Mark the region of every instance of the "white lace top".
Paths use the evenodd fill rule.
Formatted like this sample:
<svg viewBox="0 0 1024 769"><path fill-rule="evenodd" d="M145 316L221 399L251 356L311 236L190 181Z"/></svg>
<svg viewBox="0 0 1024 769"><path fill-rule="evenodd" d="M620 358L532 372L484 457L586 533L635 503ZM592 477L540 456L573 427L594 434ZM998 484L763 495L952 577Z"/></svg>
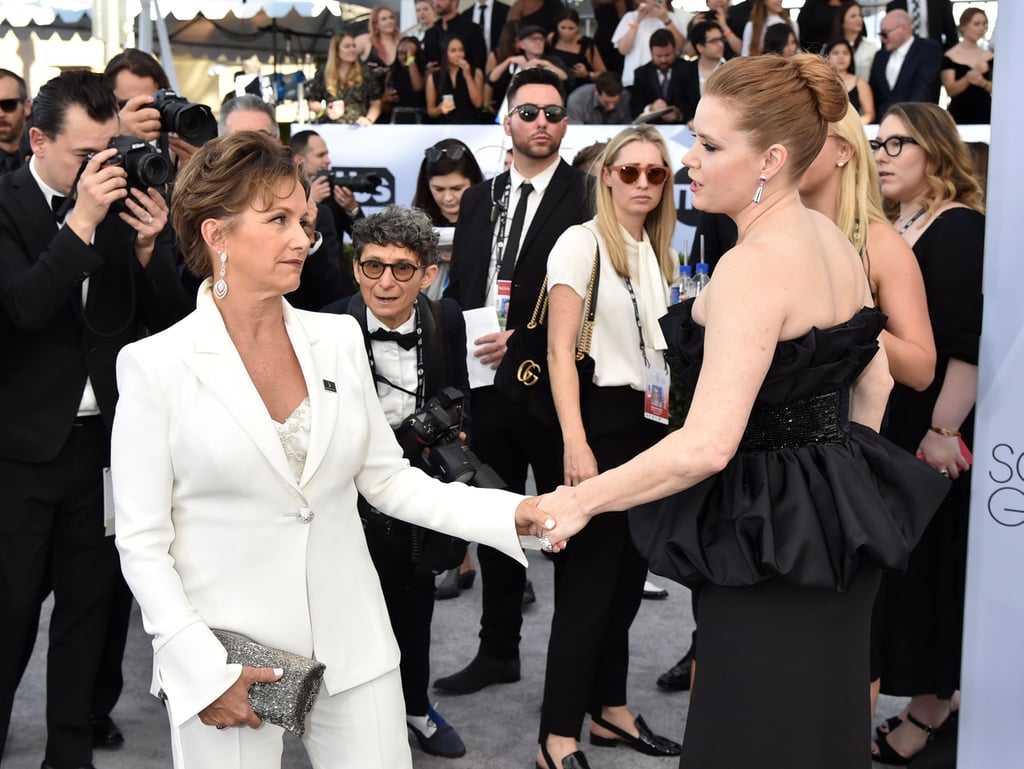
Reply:
<svg viewBox="0 0 1024 769"><path fill-rule="evenodd" d="M311 408L308 395L296 408L292 414L282 423L274 422L283 450L297 482L301 480L310 440L311 424Z"/></svg>

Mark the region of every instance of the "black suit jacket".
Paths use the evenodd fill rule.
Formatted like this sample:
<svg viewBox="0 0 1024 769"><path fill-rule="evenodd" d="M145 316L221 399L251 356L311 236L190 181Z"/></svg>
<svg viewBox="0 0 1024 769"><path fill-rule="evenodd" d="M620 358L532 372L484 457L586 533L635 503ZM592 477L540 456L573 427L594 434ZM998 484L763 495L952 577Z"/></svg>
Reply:
<svg viewBox="0 0 1024 769"><path fill-rule="evenodd" d="M497 0L488 0L488 5L492 6L491 17L491 29L490 39L485 40L488 51L492 51L497 47L500 34L502 27L506 24L509 11L509 6ZM475 0L473 4L460 14L463 17L475 24L479 0Z"/></svg>
<svg viewBox="0 0 1024 769"><path fill-rule="evenodd" d="M700 96L696 62L688 62L677 58L670 68L670 74L667 103L679 109L683 116L680 125L692 119ZM633 84L630 88L632 110L634 118L643 112L646 106L662 97L660 73L652 61L635 69ZM665 123L661 118L654 123Z"/></svg>
<svg viewBox="0 0 1024 769"><path fill-rule="evenodd" d="M908 51L898 75L895 87L890 88L886 76L886 67L891 53L883 48L876 55L872 63L870 82L875 102L876 114L881 118L889 106L899 102L912 101L938 103L939 95L939 73L942 55L938 44L929 39L916 38Z"/></svg>
<svg viewBox="0 0 1024 769"><path fill-rule="evenodd" d="M560 235L571 225L581 223L592 216L588 204L586 176L561 160L522 241L514 272L507 324L508 329L517 328L528 320L544 280L548 255ZM504 172L490 181L485 181L470 188L463 196L454 238L452 261L445 296L455 299L464 310L484 307L487 293L492 241L498 219L492 216L492 200L500 202L510 173Z"/></svg>
<svg viewBox="0 0 1024 769"><path fill-rule="evenodd" d="M926 0L928 31L928 37L938 43L943 51L958 43L959 39L959 31L953 13L951 0ZM892 0L886 4L886 12L899 9L909 11L907 0Z"/></svg>
<svg viewBox="0 0 1024 769"><path fill-rule="evenodd" d="M134 231L111 213L98 228L93 245L83 242L68 226L59 229L51 209L27 166L0 178L0 338L4 361L0 382L0 456L21 461L44 462L53 459L65 443L75 421L87 376L90 380L102 415L110 427L116 400L115 358L122 347L148 332L161 330L188 314L193 304L182 288L176 268L173 236L168 226L159 238L149 263L144 269L136 258L132 239ZM82 282L89 277L86 305L82 308Z"/></svg>

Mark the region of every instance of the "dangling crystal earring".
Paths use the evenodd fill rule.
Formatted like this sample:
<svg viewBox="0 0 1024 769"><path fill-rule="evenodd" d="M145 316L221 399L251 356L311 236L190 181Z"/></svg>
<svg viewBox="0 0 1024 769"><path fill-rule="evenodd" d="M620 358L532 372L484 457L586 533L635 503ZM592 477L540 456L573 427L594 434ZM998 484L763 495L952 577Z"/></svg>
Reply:
<svg viewBox="0 0 1024 769"><path fill-rule="evenodd" d="M214 284L213 288L213 292L217 299L223 300L228 292L228 285L225 279L227 255L225 251L219 251L218 256L220 261L219 278Z"/></svg>
<svg viewBox="0 0 1024 769"><path fill-rule="evenodd" d="M758 185L752 200L753 204L758 204L761 202L764 189L768 178L764 175L761 175L758 180Z"/></svg>

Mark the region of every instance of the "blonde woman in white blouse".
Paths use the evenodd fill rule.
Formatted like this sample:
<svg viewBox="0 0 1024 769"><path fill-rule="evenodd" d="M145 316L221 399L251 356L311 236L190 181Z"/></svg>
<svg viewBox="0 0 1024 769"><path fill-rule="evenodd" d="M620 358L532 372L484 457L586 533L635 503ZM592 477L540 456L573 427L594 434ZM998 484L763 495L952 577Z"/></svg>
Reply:
<svg viewBox="0 0 1024 769"><path fill-rule="evenodd" d="M645 416L645 388L652 374L667 377L663 355L665 342L657 319L666 312L669 282L678 270L678 258L669 245L676 218L668 150L657 129L646 125L627 128L609 142L601 158L597 190L597 217L567 230L557 242L548 259L549 312L548 357L552 392L564 443L564 483L571 486L632 458L665 436L666 426ZM647 565L632 543L625 511L601 517L573 538L572 546L555 558L555 600L548 654L537 764L543 769L586 765L584 758L563 765L564 758L578 752L576 737L588 712L591 716L590 742L605 747L621 743L650 755L679 755L678 742L656 735L627 707L628 632L641 600ZM580 382L574 357L595 255L601 260L591 352L595 364L592 381Z"/></svg>

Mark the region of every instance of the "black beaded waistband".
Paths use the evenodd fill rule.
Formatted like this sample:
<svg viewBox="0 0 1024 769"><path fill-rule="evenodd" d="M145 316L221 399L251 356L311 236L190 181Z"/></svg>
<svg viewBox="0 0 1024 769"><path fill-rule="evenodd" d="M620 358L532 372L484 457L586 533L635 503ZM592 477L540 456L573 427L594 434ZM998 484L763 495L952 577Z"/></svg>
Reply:
<svg viewBox="0 0 1024 769"><path fill-rule="evenodd" d="M741 452L766 451L798 447L810 444L835 444L845 442L848 434L848 390L842 390L779 404L755 403L739 446Z"/></svg>

